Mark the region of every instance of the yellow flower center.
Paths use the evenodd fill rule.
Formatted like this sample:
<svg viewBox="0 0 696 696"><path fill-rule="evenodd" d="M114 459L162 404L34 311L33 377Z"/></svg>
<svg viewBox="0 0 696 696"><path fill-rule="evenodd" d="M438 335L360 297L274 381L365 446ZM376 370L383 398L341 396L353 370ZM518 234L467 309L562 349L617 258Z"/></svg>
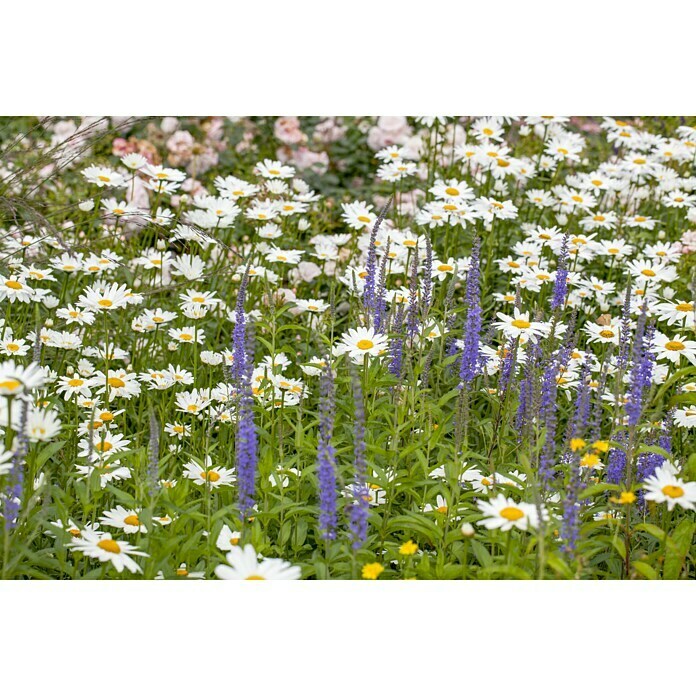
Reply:
<svg viewBox="0 0 696 696"><path fill-rule="evenodd" d="M665 345L665 349L672 351L681 351L685 349L685 344L679 341L674 340L672 341L668 341Z"/></svg>
<svg viewBox="0 0 696 696"><path fill-rule="evenodd" d="M79 387L83 385L84 384L84 380L77 378L73 378L68 381L68 385L71 387Z"/></svg>
<svg viewBox="0 0 696 696"><path fill-rule="evenodd" d="M120 547L117 542L112 539L101 539L97 544L98 547L110 553L119 554L121 551Z"/></svg>
<svg viewBox="0 0 696 696"><path fill-rule="evenodd" d="M189 573L188 573L187 569L183 568L178 568L176 571L176 575L179 576L183 577L188 576Z"/></svg>
<svg viewBox="0 0 696 696"><path fill-rule="evenodd" d="M193 339L193 335L186 333L181 333L179 337L181 341L182 340L185 341L189 341Z"/></svg>
<svg viewBox="0 0 696 696"><path fill-rule="evenodd" d="M458 196L460 192L457 188L451 187L449 187L445 189L445 193L449 196Z"/></svg>
<svg viewBox="0 0 696 696"><path fill-rule="evenodd" d="M15 391L21 386L21 382L17 380L13 379L7 379L9 380L0 381L0 389L5 389L11 391Z"/></svg>
<svg viewBox="0 0 696 696"><path fill-rule="evenodd" d="M693 304L691 303L680 303L676 305L675 309L681 312L691 312L693 309Z"/></svg>
<svg viewBox="0 0 696 696"><path fill-rule="evenodd" d="M358 221L362 222L367 224L371 222L371 220L369 217L362 215L357 217Z"/></svg>
<svg viewBox="0 0 696 696"><path fill-rule="evenodd" d="M100 299L97 304L102 307L108 308L112 306L113 304L112 300L106 299Z"/></svg>
<svg viewBox="0 0 696 696"><path fill-rule="evenodd" d="M100 181L105 182L105 183L110 181L110 177L102 175L98 175L98 177L97 177Z"/></svg>
<svg viewBox="0 0 696 696"><path fill-rule="evenodd" d="M362 339L357 342L357 346L360 350L364 350L366 351L370 349L374 346L374 344L371 340L367 339Z"/></svg>
<svg viewBox="0 0 696 696"><path fill-rule="evenodd" d="M95 444L95 449L102 452L107 452L113 448L113 444L107 441L103 441L105 442L100 442Z"/></svg>
<svg viewBox="0 0 696 696"><path fill-rule="evenodd" d="M448 264L439 264L437 268L438 271L447 272L452 271L454 267Z"/></svg>
<svg viewBox="0 0 696 696"><path fill-rule="evenodd" d="M121 379L116 377L112 377L107 380L109 385L114 388L120 388L124 387L126 383Z"/></svg>
<svg viewBox="0 0 696 696"><path fill-rule="evenodd" d="M212 482L217 482L220 478L220 474L214 471L205 472L207 471L203 471L200 473L200 477L205 480Z"/></svg>
<svg viewBox="0 0 696 696"><path fill-rule="evenodd" d="M266 578L260 575L253 574L248 576L244 579L249 580L266 580Z"/></svg>
<svg viewBox="0 0 696 696"><path fill-rule="evenodd" d="M131 526L140 526L140 522L138 516L134 514L126 517L123 519L124 524Z"/></svg>
<svg viewBox="0 0 696 696"><path fill-rule="evenodd" d="M6 287L7 287L14 290L21 290L23 287L23 285L17 281L13 280L9 280L5 282Z"/></svg>
<svg viewBox="0 0 696 696"><path fill-rule="evenodd" d="M14 343L10 343L5 347L10 351L15 352L19 350L20 348L19 344Z"/></svg>
<svg viewBox="0 0 696 696"><path fill-rule="evenodd" d="M615 332L611 330L607 329L605 329L601 331L600 330L599 335L604 338L612 338L615 336Z"/></svg>
<svg viewBox="0 0 696 696"><path fill-rule="evenodd" d="M521 319L516 319L511 322L512 326L519 329L526 329L530 328L531 324L529 321Z"/></svg>
<svg viewBox="0 0 696 696"><path fill-rule="evenodd" d="M280 173L280 171L276 169L268 169L269 173L273 175L279 175Z"/></svg>
<svg viewBox="0 0 696 696"><path fill-rule="evenodd" d="M684 490L679 486L671 485L667 485L662 488L662 493L669 497L673 499L682 497L684 494Z"/></svg>
<svg viewBox="0 0 696 696"><path fill-rule="evenodd" d="M524 514L522 510L516 507L504 507L500 512L500 516L507 520L512 521L516 521L524 517Z"/></svg>
<svg viewBox="0 0 696 696"><path fill-rule="evenodd" d="M648 277L653 277L657 274L651 269L645 269L641 271L642 274Z"/></svg>

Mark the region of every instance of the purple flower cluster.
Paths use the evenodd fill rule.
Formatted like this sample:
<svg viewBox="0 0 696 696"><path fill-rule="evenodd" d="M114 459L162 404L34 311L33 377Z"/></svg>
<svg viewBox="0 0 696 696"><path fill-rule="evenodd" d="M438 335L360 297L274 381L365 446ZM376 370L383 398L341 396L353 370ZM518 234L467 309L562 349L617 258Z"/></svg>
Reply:
<svg viewBox="0 0 696 696"><path fill-rule="evenodd" d="M352 488L353 499L349 511L349 525L352 537L352 547L356 550L361 547L367 536L367 525L369 510L369 492L366 481L367 473L365 431L365 414L362 389L359 378L355 372L352 376L352 386L354 406L354 425L353 429L354 445L354 482Z"/></svg>
<svg viewBox="0 0 696 696"><path fill-rule="evenodd" d="M462 385L468 384L477 376L479 369L479 347L482 324L482 318L480 302L480 238L476 237L473 243L470 264L466 284L465 301L467 309L467 315L463 339L463 348L460 365L460 378Z"/></svg>
<svg viewBox="0 0 696 696"><path fill-rule="evenodd" d="M320 387L319 416L319 433L317 451L317 473L319 488L319 527L322 538L328 540L336 539L337 513L336 467L335 451L332 442L334 423L335 401L333 373L328 357L321 374Z"/></svg>
<svg viewBox="0 0 696 696"><path fill-rule="evenodd" d="M555 311L564 307L567 291L567 286L568 272L567 268L568 252L568 242L569 236L567 232L564 236L558 259L558 265L555 278L553 292L551 299L551 310Z"/></svg>

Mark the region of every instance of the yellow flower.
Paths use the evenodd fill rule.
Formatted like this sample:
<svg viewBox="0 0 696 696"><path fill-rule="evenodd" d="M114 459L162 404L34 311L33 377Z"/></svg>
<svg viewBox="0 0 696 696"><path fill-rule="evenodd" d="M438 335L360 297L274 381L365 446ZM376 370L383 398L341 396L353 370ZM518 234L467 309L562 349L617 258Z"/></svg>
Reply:
<svg viewBox="0 0 696 696"><path fill-rule="evenodd" d="M362 575L363 579L376 580L379 576L384 570L384 567L380 563L374 562L376 563L369 563L364 565L362 569Z"/></svg>
<svg viewBox="0 0 696 696"><path fill-rule="evenodd" d="M573 438L570 443L571 451L577 451L585 447L586 443L584 439L580 438Z"/></svg>
<svg viewBox="0 0 696 696"><path fill-rule="evenodd" d="M596 454L588 453L582 457L580 461L580 465L586 467L593 467L597 466L600 462L599 458Z"/></svg>
<svg viewBox="0 0 696 696"><path fill-rule="evenodd" d="M418 545L411 540L409 540L401 545L399 551L400 554L408 556L412 555L416 553L418 549Z"/></svg>
<svg viewBox="0 0 696 696"><path fill-rule="evenodd" d="M636 497L634 493L630 491L622 491L619 498L613 497L610 498L610 502L617 504L631 504L636 501Z"/></svg>
<svg viewBox="0 0 696 696"><path fill-rule="evenodd" d="M592 444L593 449L598 452L606 453L609 449L609 441L599 440Z"/></svg>

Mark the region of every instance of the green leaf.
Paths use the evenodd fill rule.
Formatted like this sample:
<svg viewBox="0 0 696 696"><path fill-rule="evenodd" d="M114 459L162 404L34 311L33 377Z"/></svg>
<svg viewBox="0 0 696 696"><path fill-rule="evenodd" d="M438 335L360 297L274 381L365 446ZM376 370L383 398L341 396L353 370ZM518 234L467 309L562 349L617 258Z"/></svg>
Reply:
<svg viewBox="0 0 696 696"><path fill-rule="evenodd" d="M648 579L653 580L657 579L657 571L653 567L646 563L641 561L634 561L633 566L642 576Z"/></svg>
<svg viewBox="0 0 696 696"><path fill-rule="evenodd" d="M678 579L680 575L685 560L690 548L696 524L688 519L684 519L678 526L670 537L671 544L668 543L663 570L663 579Z"/></svg>

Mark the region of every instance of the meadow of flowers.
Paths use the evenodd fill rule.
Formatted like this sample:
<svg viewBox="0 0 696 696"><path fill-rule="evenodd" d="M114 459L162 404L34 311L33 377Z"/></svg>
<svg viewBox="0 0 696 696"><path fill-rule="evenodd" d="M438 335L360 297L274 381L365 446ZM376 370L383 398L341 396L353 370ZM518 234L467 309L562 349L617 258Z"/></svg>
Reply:
<svg viewBox="0 0 696 696"><path fill-rule="evenodd" d="M2 579L696 579L696 455L693 434L696 416L696 118L508 117L2 118L0 122L0 573Z"/></svg>

